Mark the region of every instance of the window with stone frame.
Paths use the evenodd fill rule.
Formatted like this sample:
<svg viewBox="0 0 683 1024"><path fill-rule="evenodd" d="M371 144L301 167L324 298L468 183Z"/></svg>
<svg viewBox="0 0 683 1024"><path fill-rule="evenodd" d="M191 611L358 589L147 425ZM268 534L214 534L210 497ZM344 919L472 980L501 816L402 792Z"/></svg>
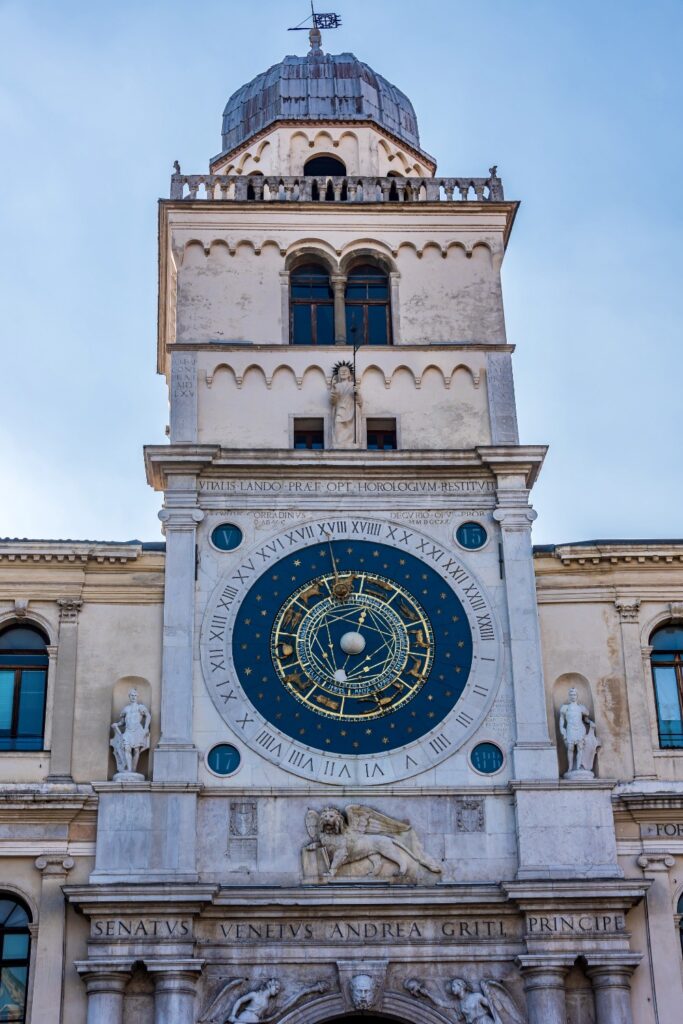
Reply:
<svg viewBox="0 0 683 1024"><path fill-rule="evenodd" d="M397 433L396 418L368 419L366 422L367 449L371 451L388 451L397 449Z"/></svg>
<svg viewBox="0 0 683 1024"><path fill-rule="evenodd" d="M327 269L320 264L310 263L295 268L290 274L290 343L310 345L334 345L334 295Z"/></svg>
<svg viewBox="0 0 683 1024"><path fill-rule="evenodd" d="M345 297L346 341L356 347L362 345L387 345L392 343L390 294L388 274L379 267L371 264L364 264L353 267L347 274Z"/></svg>
<svg viewBox="0 0 683 1024"><path fill-rule="evenodd" d="M660 748L683 748L683 624L671 624L659 628L653 633L650 642L652 648L651 665L655 692Z"/></svg>
<svg viewBox="0 0 683 1024"><path fill-rule="evenodd" d="M320 450L324 449L324 420L321 418L295 418L293 428L293 448L299 450Z"/></svg>
<svg viewBox="0 0 683 1024"><path fill-rule="evenodd" d="M678 928L681 947L681 953L683 957L683 893L679 898L677 905L676 921Z"/></svg>
<svg viewBox="0 0 683 1024"><path fill-rule="evenodd" d="M0 892L0 1021L16 1024L24 1024L26 1017L26 1004L30 955L30 916L27 909L13 894Z"/></svg>
<svg viewBox="0 0 683 1024"><path fill-rule="evenodd" d="M37 627L30 625L14 624L0 632L0 751L39 751L44 749L44 728L48 662L47 639Z"/></svg>

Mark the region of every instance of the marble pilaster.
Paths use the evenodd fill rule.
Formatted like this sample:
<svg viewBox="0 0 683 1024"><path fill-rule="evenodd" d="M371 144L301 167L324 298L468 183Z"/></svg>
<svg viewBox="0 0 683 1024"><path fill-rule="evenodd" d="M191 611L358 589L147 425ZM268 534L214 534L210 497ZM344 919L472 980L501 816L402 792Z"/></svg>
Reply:
<svg viewBox="0 0 683 1024"><path fill-rule="evenodd" d="M675 925L674 914L675 909L669 871L675 866L675 858L668 851L645 851L637 860L638 866L642 869L644 877L651 882L646 895L647 924L651 954L651 968L654 980L655 993L659 994L657 1009L659 1024L679 1024L683 999L683 981L680 968L680 939Z"/></svg>
<svg viewBox="0 0 683 1024"><path fill-rule="evenodd" d="M65 906L62 888L68 873L74 865L73 858L62 855L40 855L35 862L35 866L42 874L37 933L35 937L35 969L33 981L31 1018L41 1024L60 1024L62 1017L62 998L64 963Z"/></svg>
<svg viewBox="0 0 683 1024"><path fill-rule="evenodd" d="M81 600L65 597L58 600L60 612L59 639L55 672L51 725L51 752L49 781L72 781L72 752L78 637L78 619L82 604Z"/></svg>
<svg viewBox="0 0 683 1024"><path fill-rule="evenodd" d="M639 612L640 601L634 600L616 600L615 606L619 614L621 631L624 669L630 720L630 730L635 778L656 778L656 770L650 737L651 733L651 720L646 698L646 681L643 666L640 637Z"/></svg>
<svg viewBox="0 0 683 1024"><path fill-rule="evenodd" d="M331 282L334 294L334 335L336 344L347 344L346 329L345 295L346 278L342 275L331 275Z"/></svg>
<svg viewBox="0 0 683 1024"><path fill-rule="evenodd" d="M194 607L196 526L203 518L203 512L198 507L174 507L169 497L168 506L159 514L166 538L166 564L162 664L161 719L161 736L154 754L154 781L197 782L197 752L192 739L193 708L192 691L193 669Z"/></svg>

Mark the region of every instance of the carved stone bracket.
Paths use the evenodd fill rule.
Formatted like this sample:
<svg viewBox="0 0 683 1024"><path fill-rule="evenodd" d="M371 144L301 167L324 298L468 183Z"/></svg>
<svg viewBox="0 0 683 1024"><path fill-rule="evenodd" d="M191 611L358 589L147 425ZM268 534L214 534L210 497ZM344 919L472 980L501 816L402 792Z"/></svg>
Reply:
<svg viewBox="0 0 683 1024"><path fill-rule="evenodd" d="M14 614L19 619L25 618L27 614L29 602L29 598L15 598L14 603Z"/></svg>
<svg viewBox="0 0 683 1024"><path fill-rule="evenodd" d="M78 616L83 604L82 600L70 598L59 598L57 602L60 612L60 623L77 623Z"/></svg>
<svg viewBox="0 0 683 1024"><path fill-rule="evenodd" d="M616 600L615 605L620 617L621 621L627 623L637 623L639 619L640 600Z"/></svg>
<svg viewBox="0 0 683 1024"><path fill-rule="evenodd" d="M345 1004L350 1011L380 1010L383 1002L388 964L388 960L355 959L337 961L340 981L340 988Z"/></svg>
<svg viewBox="0 0 683 1024"><path fill-rule="evenodd" d="M673 602L669 604L669 609L671 617L675 619L683 619L683 602Z"/></svg>

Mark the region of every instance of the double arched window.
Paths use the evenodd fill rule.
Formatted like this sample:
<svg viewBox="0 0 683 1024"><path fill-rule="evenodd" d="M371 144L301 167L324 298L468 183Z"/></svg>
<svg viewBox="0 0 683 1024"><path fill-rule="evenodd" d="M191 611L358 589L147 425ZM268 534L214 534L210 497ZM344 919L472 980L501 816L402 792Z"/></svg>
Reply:
<svg viewBox="0 0 683 1024"><path fill-rule="evenodd" d="M345 276L339 275L335 288L332 287L328 269L321 263L310 262L298 266L290 272L290 344L322 345L344 343L357 347L363 345L386 345L392 343L390 294L388 273L375 264L365 263L352 267Z"/></svg>
<svg viewBox="0 0 683 1024"><path fill-rule="evenodd" d="M305 264L292 271L290 277L290 341L295 344L334 344L334 296L328 272L321 264Z"/></svg>
<svg viewBox="0 0 683 1024"><path fill-rule="evenodd" d="M0 893L0 1021L16 1024L24 1024L26 1017L26 1003L30 954L30 934L29 930L30 916L25 906L9 893Z"/></svg>
<svg viewBox="0 0 683 1024"><path fill-rule="evenodd" d="M672 624L657 629L650 639L652 649L651 662L656 699L660 748L683 748L683 624Z"/></svg>
<svg viewBox="0 0 683 1024"><path fill-rule="evenodd" d="M36 627L25 625L13 625L0 632L0 751L34 751L43 750L46 688L48 663L47 638ZM6 1019L0 1009L0 1021Z"/></svg>
<svg viewBox="0 0 683 1024"><path fill-rule="evenodd" d="M370 263L353 267L348 273L345 295L346 330L347 342L354 345L388 345L391 340L389 285L387 274L380 268Z"/></svg>

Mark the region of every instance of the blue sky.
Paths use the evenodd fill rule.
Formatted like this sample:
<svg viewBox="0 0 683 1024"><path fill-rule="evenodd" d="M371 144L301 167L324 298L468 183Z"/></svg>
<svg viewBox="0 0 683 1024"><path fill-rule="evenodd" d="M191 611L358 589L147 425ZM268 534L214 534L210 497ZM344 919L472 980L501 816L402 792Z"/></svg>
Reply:
<svg viewBox="0 0 683 1024"><path fill-rule="evenodd" d="M516 344L515 371L522 441L552 446L534 496L537 543L608 537L682 537L680 449L683 191L681 184L683 85L683 3L679 0L487 0L486 4L357 0L325 2L343 16L343 28L323 36L325 50L354 52L410 95L418 115L423 147L437 157L441 174L482 175L496 161L509 198L523 200L503 270L508 336ZM158 539L159 498L145 483L141 444L163 442L167 411L164 381L155 374L156 264L156 198L167 196L172 161L200 173L220 147L220 117L226 99L238 86L290 52L305 52L306 36L284 31L307 15L307 0L259 3L102 0L0 0L0 146L4 179L0 204L0 317L3 357L0 447L2 494L0 536Z"/></svg>

